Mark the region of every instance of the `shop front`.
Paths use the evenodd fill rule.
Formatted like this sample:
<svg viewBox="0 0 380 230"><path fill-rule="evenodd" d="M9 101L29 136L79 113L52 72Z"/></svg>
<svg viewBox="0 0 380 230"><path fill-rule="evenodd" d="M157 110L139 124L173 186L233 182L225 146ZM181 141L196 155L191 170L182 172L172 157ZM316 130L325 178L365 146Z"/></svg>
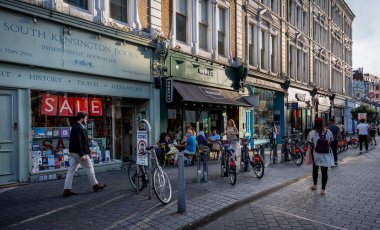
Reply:
<svg viewBox="0 0 380 230"><path fill-rule="evenodd" d="M8 11L2 8L0 12L2 43L0 50L0 98L2 109L1 127L9 127L0 129L0 184L16 182L40 181L60 178L69 166L68 157L70 130L78 111L87 112L89 120L86 127L91 146L91 155L96 171L106 171L120 168L123 161L131 160L135 150L136 120L144 117L156 123L159 118L151 115L159 113L159 100L152 86L153 79L150 68L152 49L126 42L122 44L119 39L73 27L67 32L68 26L42 17L36 22L25 19L25 14Z"/></svg>
<svg viewBox="0 0 380 230"><path fill-rule="evenodd" d="M309 91L298 89L291 86L288 90L287 118L288 130L288 134L304 134L312 128L312 115L313 105L312 98Z"/></svg>
<svg viewBox="0 0 380 230"><path fill-rule="evenodd" d="M344 118L345 114L346 100L341 98L334 98L332 111L332 115L335 120L336 124L343 123L341 124L345 125L345 120Z"/></svg>
<svg viewBox="0 0 380 230"><path fill-rule="evenodd" d="M201 130L208 136L214 128L219 134L225 131L228 119L233 119L241 134L242 133L240 116L243 106L250 106L242 97L236 89L236 70L232 68L209 62L199 59L195 60L183 54L173 52L169 54L166 62L169 70L168 78L163 80L161 107L161 132L175 132L178 140L185 131L187 127L193 127L197 133Z"/></svg>
<svg viewBox="0 0 380 230"><path fill-rule="evenodd" d="M329 120L332 107L330 101L329 97L327 96L317 94L318 99L317 114L318 117L323 119L324 123L324 124L328 124L328 120Z"/></svg>
<svg viewBox="0 0 380 230"><path fill-rule="evenodd" d="M276 126L279 133L277 137L277 142L279 145L284 134L284 94L280 84L278 83L261 80L257 78L249 77L247 80L249 96L245 97L245 100L249 102L252 106L245 109L245 132L246 136L253 137L252 145L264 145L266 148L270 142L270 127L273 122Z"/></svg>

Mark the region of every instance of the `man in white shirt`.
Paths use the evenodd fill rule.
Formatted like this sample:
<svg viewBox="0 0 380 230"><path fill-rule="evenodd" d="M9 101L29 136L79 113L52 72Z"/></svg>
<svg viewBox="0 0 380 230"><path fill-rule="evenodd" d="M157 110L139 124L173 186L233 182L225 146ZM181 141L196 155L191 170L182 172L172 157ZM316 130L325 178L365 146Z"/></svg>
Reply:
<svg viewBox="0 0 380 230"><path fill-rule="evenodd" d="M364 141L365 145L366 152L368 152L368 132L369 126L365 121L363 118L361 121L360 119L360 123L361 124L357 125L357 132L359 137L360 149L360 154L362 154L362 144Z"/></svg>

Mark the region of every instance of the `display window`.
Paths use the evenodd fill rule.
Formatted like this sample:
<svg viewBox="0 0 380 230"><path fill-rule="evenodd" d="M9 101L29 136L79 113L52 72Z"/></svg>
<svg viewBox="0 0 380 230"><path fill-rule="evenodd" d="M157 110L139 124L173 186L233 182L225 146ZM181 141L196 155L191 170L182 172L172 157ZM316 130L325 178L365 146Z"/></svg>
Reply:
<svg viewBox="0 0 380 230"><path fill-rule="evenodd" d="M273 91L255 88L255 90L254 94L259 96L259 106L254 108L254 139L268 139L269 141L270 129L270 125L273 121L274 116L273 113L273 95L274 95Z"/></svg>
<svg viewBox="0 0 380 230"><path fill-rule="evenodd" d="M85 112L88 116L88 121L85 126L89 140L91 156L90 156L94 164L103 164L108 163L114 160L123 158L122 154L128 152L132 155L132 139L127 140L128 133L132 137L132 117L133 111L123 108L119 106L121 99L109 96L40 91L31 91L32 143L32 172L63 169L70 167L68 156L69 152L69 141L71 126L76 121L75 117L78 112ZM122 147L127 143L131 145L127 147ZM122 142L123 138L127 138L123 144Z"/></svg>

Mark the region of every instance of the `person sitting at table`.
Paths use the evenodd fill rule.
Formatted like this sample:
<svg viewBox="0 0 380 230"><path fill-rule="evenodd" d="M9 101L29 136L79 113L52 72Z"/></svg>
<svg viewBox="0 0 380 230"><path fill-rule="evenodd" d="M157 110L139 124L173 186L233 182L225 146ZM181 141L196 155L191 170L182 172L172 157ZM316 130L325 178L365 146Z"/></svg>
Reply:
<svg viewBox="0 0 380 230"><path fill-rule="evenodd" d="M162 163L164 159L164 155L168 152L170 151L169 141L169 137L168 137L167 133L163 132L164 133L161 133L158 144L160 145L160 150L158 155L157 153L157 157L161 163Z"/></svg>
<svg viewBox="0 0 380 230"><path fill-rule="evenodd" d="M208 154L210 152L210 148L206 145L208 141L207 140L205 136L205 135L204 131L200 131L199 134L196 139L198 143L199 148L201 149L203 153Z"/></svg>
<svg viewBox="0 0 380 230"><path fill-rule="evenodd" d="M210 136L208 138L208 143L211 144L211 150L212 152L216 152L216 156L215 159L219 158L220 148L220 139L221 139L219 134L217 134L217 130L215 129L213 129Z"/></svg>
<svg viewBox="0 0 380 230"><path fill-rule="evenodd" d="M182 146L186 145L185 146L185 150L181 151L181 153L188 157L191 162L193 156L195 155L196 151L196 140L194 136L193 135L193 130L190 128L188 128L186 132L186 136L183 138L183 142Z"/></svg>

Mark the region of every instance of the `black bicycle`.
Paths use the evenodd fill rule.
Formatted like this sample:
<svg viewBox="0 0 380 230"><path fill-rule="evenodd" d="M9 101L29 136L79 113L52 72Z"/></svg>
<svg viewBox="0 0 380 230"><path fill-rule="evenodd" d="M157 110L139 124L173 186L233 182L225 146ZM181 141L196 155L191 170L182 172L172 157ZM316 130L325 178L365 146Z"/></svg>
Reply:
<svg viewBox="0 0 380 230"><path fill-rule="evenodd" d="M249 143L250 139L243 139L241 138L242 149L244 160L243 158L244 164L244 166L248 171L249 163L253 169L255 174L257 178L261 179L264 175L265 168L265 164L264 160L260 154L260 148L252 148L253 154L252 160L250 157L249 152Z"/></svg>
<svg viewBox="0 0 380 230"><path fill-rule="evenodd" d="M287 136L284 136L282 142L282 154L285 156L291 156L293 160L296 164L298 166L302 165L304 158L303 148L300 147L297 142L299 141L297 139L293 139Z"/></svg>
<svg viewBox="0 0 380 230"><path fill-rule="evenodd" d="M222 149L221 160L221 166L222 176L227 177L229 177L231 186L236 184L237 172L237 167L235 158L232 154L236 151L231 147L231 140L229 144L223 144L223 142L221 142Z"/></svg>

